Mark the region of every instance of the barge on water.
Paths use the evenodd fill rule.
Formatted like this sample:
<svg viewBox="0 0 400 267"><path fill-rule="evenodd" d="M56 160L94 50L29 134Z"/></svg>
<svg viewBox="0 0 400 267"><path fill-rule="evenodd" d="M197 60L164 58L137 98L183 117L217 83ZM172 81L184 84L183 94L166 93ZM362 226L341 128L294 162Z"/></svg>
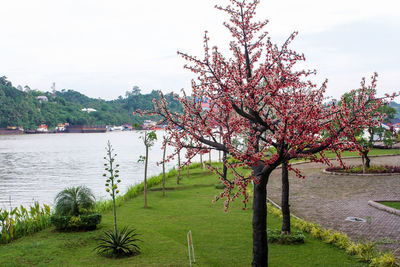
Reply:
<svg viewBox="0 0 400 267"><path fill-rule="evenodd" d="M6 128L0 128L0 135L4 135L17 134L21 134L25 131L24 130L20 125L19 127L13 126L9 126Z"/></svg>
<svg viewBox="0 0 400 267"><path fill-rule="evenodd" d="M64 132L69 133L103 133L107 131L106 125L71 125L66 127Z"/></svg>

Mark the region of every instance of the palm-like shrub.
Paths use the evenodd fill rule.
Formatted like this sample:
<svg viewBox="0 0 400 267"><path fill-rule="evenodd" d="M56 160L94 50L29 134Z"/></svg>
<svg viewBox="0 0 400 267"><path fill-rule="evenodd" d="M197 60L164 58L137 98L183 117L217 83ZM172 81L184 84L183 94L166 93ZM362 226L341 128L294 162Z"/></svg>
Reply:
<svg viewBox="0 0 400 267"><path fill-rule="evenodd" d="M58 193L55 199L55 212L57 215L72 216L78 216L87 213L94 208L95 204L95 196L89 188L85 186L78 186L76 187L70 187L65 189Z"/></svg>
<svg viewBox="0 0 400 267"><path fill-rule="evenodd" d="M121 230L112 230L105 232L103 236L99 238L100 244L94 249L100 254L107 256L121 257L126 256L132 256L140 253L140 248L136 243L141 240L135 238L139 235L135 231L135 229L130 229L127 227L125 227Z"/></svg>

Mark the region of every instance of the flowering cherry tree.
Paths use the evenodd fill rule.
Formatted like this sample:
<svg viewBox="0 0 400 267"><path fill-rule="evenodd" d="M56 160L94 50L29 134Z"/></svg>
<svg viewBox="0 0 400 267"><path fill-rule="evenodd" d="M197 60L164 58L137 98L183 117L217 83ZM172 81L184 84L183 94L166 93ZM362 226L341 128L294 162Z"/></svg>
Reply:
<svg viewBox="0 0 400 267"><path fill-rule="evenodd" d="M224 168L222 172L215 167L208 166L218 174L226 189L216 199L225 198L225 206L239 197L243 197L243 203L248 201L246 190L249 184L253 183L253 266L268 266L266 188L270 174L279 165L286 162L289 170L302 177L301 173L288 163L291 158L306 157L313 161L330 163L322 152L327 149L339 151L345 148L350 141L344 138L364 125L378 123L371 119L371 110L382 103L382 99L375 98L374 94L369 94L371 87L375 87L376 74L368 87L364 82L355 95L355 106L329 104L323 103L327 80L319 87L306 79L315 71L301 70L294 70L295 63L305 60L304 56L287 48L298 33L294 32L281 46L273 44L263 28L269 21L254 21L254 16L259 0L230 0L231 5L224 7L216 6L216 8L230 15L230 20L223 25L231 32L233 39L229 44L230 56L226 58L216 46L210 46L207 31L204 36L204 54L201 58L178 52L187 62L185 68L193 72L198 78L192 81L192 93L190 97L184 93L182 97L177 96L185 111L181 114L170 112L166 101L161 92L161 100L154 100L155 109L145 114L158 114L168 124L166 130L170 138L167 144L176 147L176 154L185 147L187 164L199 153L207 153L211 150L217 150L223 153ZM242 166L252 167L252 174L246 177L239 171ZM200 103L206 99L210 106L209 110L203 110ZM244 136L245 145L236 145L238 136ZM232 158L236 161L227 161L228 157ZM270 154L271 147L276 149ZM317 158L316 153L322 154Z"/></svg>

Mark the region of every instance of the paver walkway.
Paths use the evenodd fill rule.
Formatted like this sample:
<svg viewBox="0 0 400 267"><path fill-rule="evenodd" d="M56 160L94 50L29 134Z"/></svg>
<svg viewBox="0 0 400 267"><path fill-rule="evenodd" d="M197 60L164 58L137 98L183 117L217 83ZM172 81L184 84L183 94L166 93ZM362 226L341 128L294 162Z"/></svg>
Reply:
<svg viewBox="0 0 400 267"><path fill-rule="evenodd" d="M388 213L368 205L368 200L400 200L400 175L388 176L354 176L326 174L321 171L327 166L321 164L313 163L308 163L294 166L306 174L306 179L299 179L294 174L290 174L290 196L291 212L302 218L319 224L326 228L330 228L345 232L354 240L367 240L380 242L379 248L384 250L390 248L400 258L400 216ZM272 173L268 185L268 197L280 205L281 193L281 170L277 169ZM400 156L371 157L371 164L400 165ZM356 222L346 221L345 218L351 216L364 218L367 222ZM360 159L346 159L346 164L357 165L362 164Z"/></svg>

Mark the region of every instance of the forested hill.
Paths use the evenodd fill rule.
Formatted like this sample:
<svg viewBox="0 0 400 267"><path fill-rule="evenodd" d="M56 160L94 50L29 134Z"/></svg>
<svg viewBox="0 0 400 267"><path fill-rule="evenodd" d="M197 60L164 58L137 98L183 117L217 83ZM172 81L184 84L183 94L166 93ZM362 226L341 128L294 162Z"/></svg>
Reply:
<svg viewBox="0 0 400 267"><path fill-rule="evenodd" d="M37 90L31 90L26 85L24 90L20 87L16 88L4 76L0 78L0 128L11 126L21 126L25 129L36 129L39 124L47 124L51 129L60 123L69 123L72 125L82 124L115 125L120 125L124 123L141 123L146 118L133 115L132 112L139 109L144 110L148 110L153 108L152 100L159 97L157 92L153 91L149 94L141 94L139 87L134 87L131 92L126 92L126 96L110 101L88 97L74 90L68 90L56 91L55 94L48 92L44 93ZM172 94L167 94L166 97L171 111L180 112L182 108L179 102L172 98ZM91 108L97 111L89 113L82 111L83 108ZM46 96L48 101L38 99L38 96Z"/></svg>
<svg viewBox="0 0 400 267"><path fill-rule="evenodd" d="M400 104L397 103L393 101L391 101L390 104L391 107L395 109L396 109L397 113L396 112L395 118L396 118L400 119Z"/></svg>

